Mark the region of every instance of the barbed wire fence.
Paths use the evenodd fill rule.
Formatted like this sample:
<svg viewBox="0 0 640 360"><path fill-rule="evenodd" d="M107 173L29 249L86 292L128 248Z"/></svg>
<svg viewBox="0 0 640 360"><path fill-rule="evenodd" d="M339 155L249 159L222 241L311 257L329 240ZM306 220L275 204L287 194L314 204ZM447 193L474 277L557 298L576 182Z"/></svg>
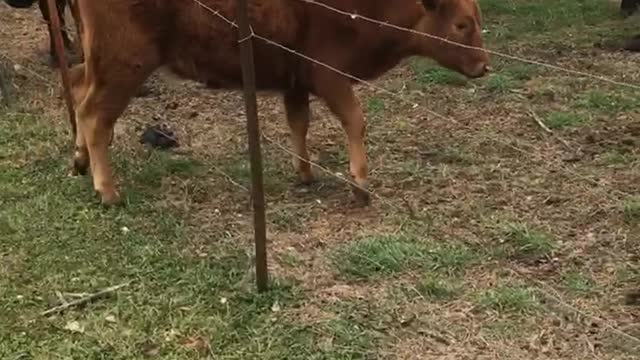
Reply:
<svg viewBox="0 0 640 360"><path fill-rule="evenodd" d="M520 57L488 49L474 47L454 42L447 39L392 24L335 8L313 0L296 0L310 5L317 6L342 16L348 17L355 21L360 20L414 34L431 38L465 48L483 50L493 55L511 60L533 65L635 90L640 90L640 85L620 81L597 74L589 73L539 61ZM240 41L255 39L278 48L305 60L339 74L367 87L374 91L390 97L413 108L418 108L430 115L455 124L465 129L475 131L475 129L452 117L440 113L407 99L400 94L350 74L256 33L251 29L250 35ZM583 317L600 323L614 333L631 341L640 347L640 338L618 328L614 322L583 310L567 301L551 286L515 268L508 269L530 283L537 284L536 288L543 296L554 301L566 309ZM374 191L363 187L348 178L339 175L316 162L304 159L287 146L261 132L261 137L275 149L304 162L339 181L365 192L377 199L384 205L402 213L407 213L407 209L398 205ZM583 175L567 166L560 166L559 169L576 181L588 183L605 196L615 201L632 197L630 193L609 187L597 180ZM549 161L543 156L524 149L500 138L480 131L477 135L495 143L512 149L517 152L537 160L549 167L558 167L555 163ZM15 65L20 66L27 73L41 81L51 89L60 87L45 76L27 66L22 66L19 61L1 52L0 57ZM233 28L237 29L239 24L199 0L191 0L196 4ZM245 192L250 193L250 189L216 166L214 170L230 183ZM564 139L556 135L561 142ZM407 215L419 221L411 214Z"/></svg>

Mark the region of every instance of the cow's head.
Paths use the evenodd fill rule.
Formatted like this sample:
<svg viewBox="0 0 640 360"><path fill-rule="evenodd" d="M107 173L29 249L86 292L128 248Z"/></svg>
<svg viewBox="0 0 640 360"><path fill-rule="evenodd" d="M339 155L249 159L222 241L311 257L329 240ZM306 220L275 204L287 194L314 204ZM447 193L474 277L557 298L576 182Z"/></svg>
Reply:
<svg viewBox="0 0 640 360"><path fill-rule="evenodd" d="M10 6L16 8L28 8L32 6L37 0L3 0Z"/></svg>
<svg viewBox="0 0 640 360"><path fill-rule="evenodd" d="M489 57L487 52L477 48L483 48L483 43L481 27L482 19L480 10L476 0L421 0L425 10L424 15L413 29L419 32L426 33L457 43L469 46L474 48L463 47L437 39L415 34L421 53L435 60L441 65L461 73L472 78L480 77L486 74L489 68Z"/></svg>

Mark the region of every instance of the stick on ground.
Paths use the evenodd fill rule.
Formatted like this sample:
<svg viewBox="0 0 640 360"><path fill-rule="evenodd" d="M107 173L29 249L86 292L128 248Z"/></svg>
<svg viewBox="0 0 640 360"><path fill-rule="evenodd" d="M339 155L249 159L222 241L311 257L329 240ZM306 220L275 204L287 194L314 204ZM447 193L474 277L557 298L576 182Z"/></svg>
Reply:
<svg viewBox="0 0 640 360"><path fill-rule="evenodd" d="M133 282L131 281L125 283L109 287L95 293L87 295L88 296L69 302L68 302L45 311L41 313L41 316L47 316L56 313L64 311L70 308L91 302L97 299L114 292L131 284Z"/></svg>

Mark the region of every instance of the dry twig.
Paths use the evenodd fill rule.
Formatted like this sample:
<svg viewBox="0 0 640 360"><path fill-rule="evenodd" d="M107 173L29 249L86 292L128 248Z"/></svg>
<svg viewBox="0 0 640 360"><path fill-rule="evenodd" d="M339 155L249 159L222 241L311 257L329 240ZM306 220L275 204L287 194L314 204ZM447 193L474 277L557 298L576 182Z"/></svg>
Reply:
<svg viewBox="0 0 640 360"><path fill-rule="evenodd" d="M114 292L131 284L132 280L128 282L106 288L102 290L70 302L65 302L61 305L55 307L45 311L41 313L41 316L47 316L56 313L64 311L70 308L88 303L93 301L104 296Z"/></svg>

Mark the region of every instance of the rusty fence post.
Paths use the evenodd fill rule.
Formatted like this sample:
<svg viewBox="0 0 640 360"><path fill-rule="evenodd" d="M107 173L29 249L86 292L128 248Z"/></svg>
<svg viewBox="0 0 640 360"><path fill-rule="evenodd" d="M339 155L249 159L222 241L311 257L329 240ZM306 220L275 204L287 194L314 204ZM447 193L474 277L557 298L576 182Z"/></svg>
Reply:
<svg viewBox="0 0 640 360"><path fill-rule="evenodd" d="M262 159L260 141L260 133L257 110L255 73L252 38L253 33L249 21L247 0L237 0L237 17L241 55L245 106L252 179L251 193L254 213L254 223L256 274L256 279L258 291L265 291L268 286L268 273L266 243L266 224L263 177Z"/></svg>
<svg viewBox="0 0 640 360"><path fill-rule="evenodd" d="M77 129L76 128L75 113L71 95L67 61L61 33L61 28L60 19L57 6L55 0L48 0L47 4L50 16L50 28L54 41L54 45L57 61L59 67L63 85L63 96L67 107L70 125L71 125L74 137L75 137Z"/></svg>

